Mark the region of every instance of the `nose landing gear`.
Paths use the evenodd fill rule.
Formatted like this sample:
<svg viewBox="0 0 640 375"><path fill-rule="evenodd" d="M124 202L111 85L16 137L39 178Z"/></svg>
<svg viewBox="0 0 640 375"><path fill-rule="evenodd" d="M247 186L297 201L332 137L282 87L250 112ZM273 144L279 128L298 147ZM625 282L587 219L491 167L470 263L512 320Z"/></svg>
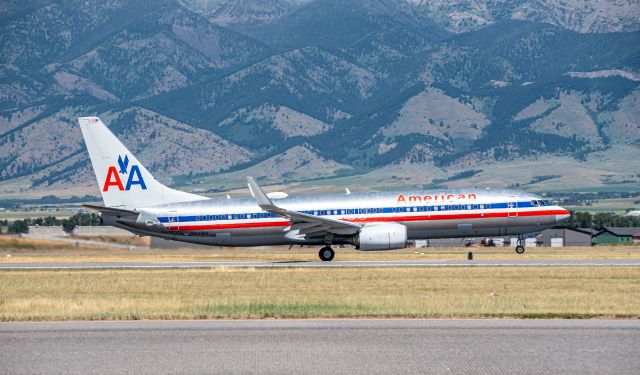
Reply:
<svg viewBox="0 0 640 375"><path fill-rule="evenodd" d="M335 254L333 249L329 246L326 246L319 250L319 256L322 261L331 261L334 257Z"/></svg>
<svg viewBox="0 0 640 375"><path fill-rule="evenodd" d="M522 254L525 252L525 248L523 244L523 236L521 235L519 235L516 244L515 252L518 254Z"/></svg>

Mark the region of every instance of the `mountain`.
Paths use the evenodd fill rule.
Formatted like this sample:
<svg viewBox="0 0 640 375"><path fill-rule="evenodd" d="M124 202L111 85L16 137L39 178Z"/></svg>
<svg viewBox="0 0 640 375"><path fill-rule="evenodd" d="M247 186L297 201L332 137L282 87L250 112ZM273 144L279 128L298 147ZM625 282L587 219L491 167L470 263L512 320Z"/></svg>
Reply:
<svg viewBox="0 0 640 375"><path fill-rule="evenodd" d="M304 0L247 0L61 1L6 1L0 9L0 194L9 197L98 194L75 118L82 115L99 115L161 180L187 189L214 192L243 186L245 174L263 178L266 183L294 183L294 189L356 184L363 188L376 188L383 181L392 186L518 185L531 189L640 189L639 163L640 127L640 22L638 1L540 1Z"/></svg>
<svg viewBox="0 0 640 375"><path fill-rule="evenodd" d="M546 23L583 33L626 32L639 30L638 19L640 15L640 3L635 0L616 0L612 1L592 0L581 1L561 0L530 1L524 0L507 1L501 0L478 1L474 0L461 1L433 0L406 0L412 4L422 8L436 20L442 26L453 32L465 32L475 30L494 23L510 19L532 21Z"/></svg>

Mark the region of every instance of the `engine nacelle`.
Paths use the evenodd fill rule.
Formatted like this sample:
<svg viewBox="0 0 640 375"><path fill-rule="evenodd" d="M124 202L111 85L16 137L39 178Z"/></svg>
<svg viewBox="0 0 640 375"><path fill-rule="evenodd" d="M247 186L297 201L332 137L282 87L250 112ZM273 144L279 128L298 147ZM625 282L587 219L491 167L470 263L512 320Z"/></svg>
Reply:
<svg viewBox="0 0 640 375"><path fill-rule="evenodd" d="M407 241L407 228L405 225L393 223L384 223L378 224L364 226L358 234L357 249L362 250L387 250L405 248Z"/></svg>

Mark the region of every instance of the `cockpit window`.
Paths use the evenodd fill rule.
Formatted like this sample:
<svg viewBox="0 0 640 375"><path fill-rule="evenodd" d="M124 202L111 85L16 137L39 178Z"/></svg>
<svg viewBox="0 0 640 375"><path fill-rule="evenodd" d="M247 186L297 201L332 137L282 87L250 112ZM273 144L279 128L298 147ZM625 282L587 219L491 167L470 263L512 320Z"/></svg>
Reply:
<svg viewBox="0 0 640 375"><path fill-rule="evenodd" d="M549 205L549 201L543 200L532 200L531 202L532 206L544 206Z"/></svg>

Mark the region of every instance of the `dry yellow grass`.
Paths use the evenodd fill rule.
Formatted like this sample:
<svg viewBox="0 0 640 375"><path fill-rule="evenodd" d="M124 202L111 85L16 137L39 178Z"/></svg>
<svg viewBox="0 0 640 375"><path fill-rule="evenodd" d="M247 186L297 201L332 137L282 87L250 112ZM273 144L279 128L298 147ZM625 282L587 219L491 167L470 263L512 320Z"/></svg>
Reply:
<svg viewBox="0 0 640 375"><path fill-rule="evenodd" d="M534 267L525 268L450 268L272 269L148 270L42 271L0 271L0 320L124 319L260 318L401 317L517 317L547 318L552 317L575 317L582 318L607 317L640 318L640 274L636 268L595 267L555 268Z"/></svg>

